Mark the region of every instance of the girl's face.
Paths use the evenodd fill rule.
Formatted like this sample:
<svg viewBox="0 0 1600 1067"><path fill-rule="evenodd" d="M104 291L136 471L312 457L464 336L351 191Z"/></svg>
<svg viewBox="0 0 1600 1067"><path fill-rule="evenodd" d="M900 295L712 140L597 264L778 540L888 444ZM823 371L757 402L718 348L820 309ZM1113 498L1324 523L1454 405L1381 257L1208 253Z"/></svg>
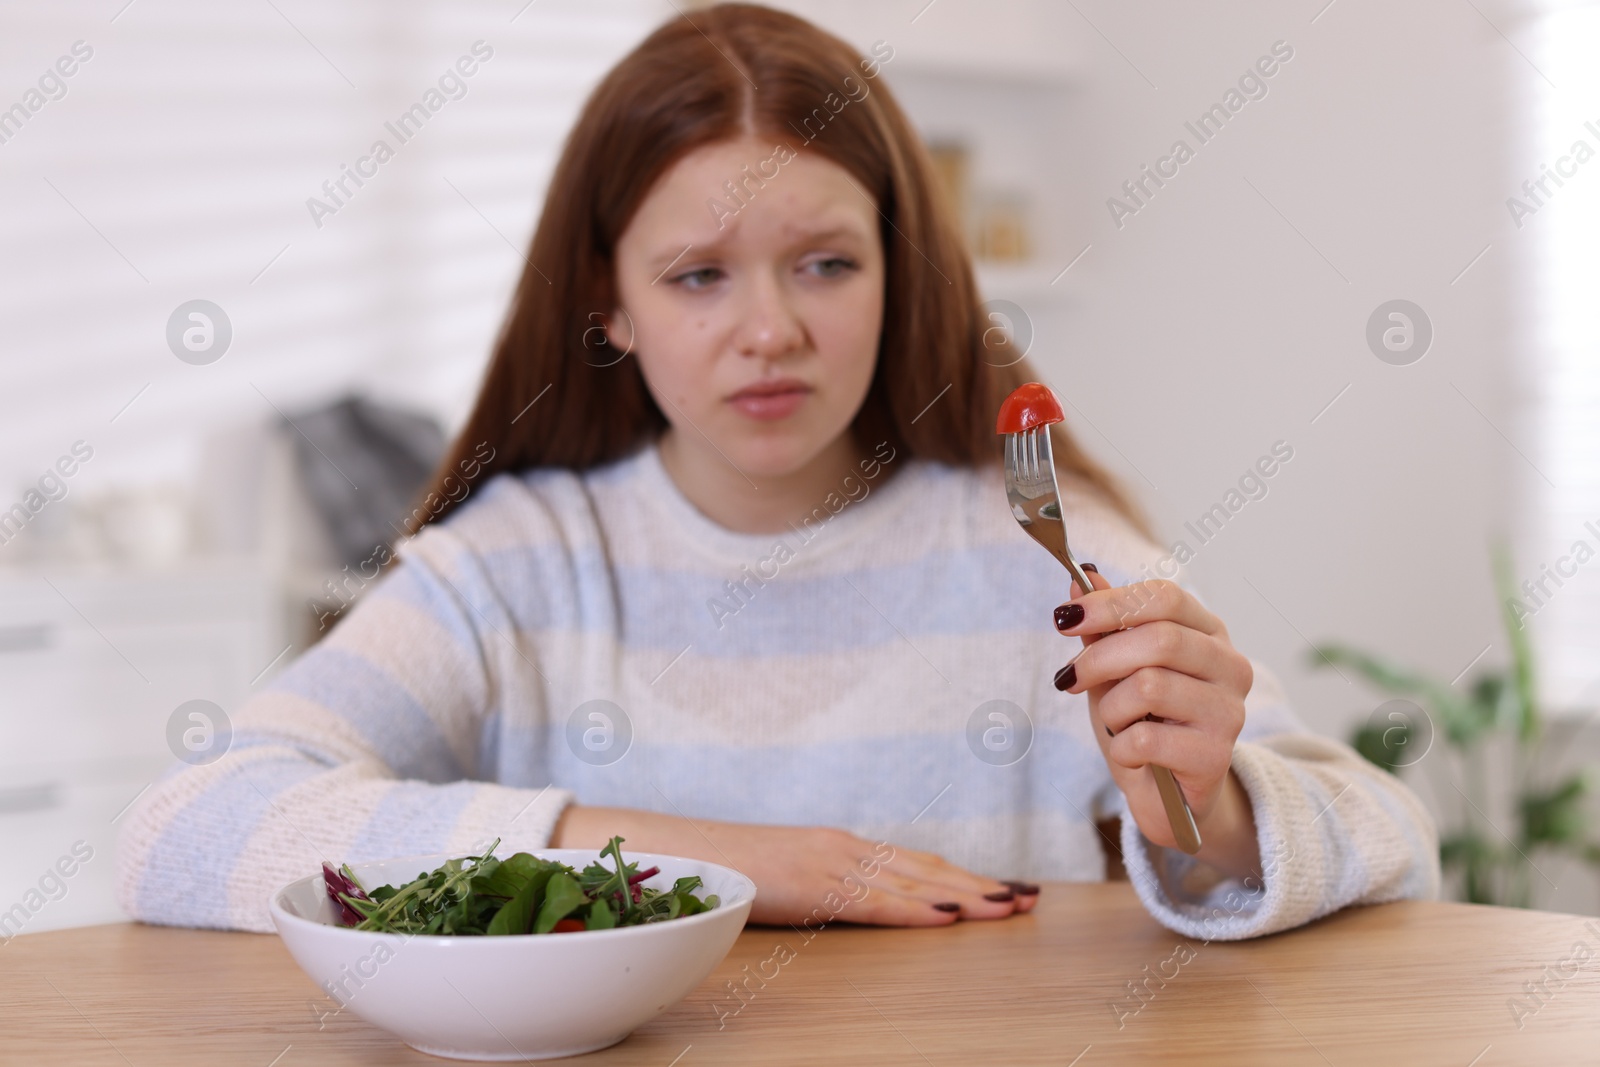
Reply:
<svg viewBox="0 0 1600 1067"><path fill-rule="evenodd" d="M702 453L701 460L733 466L752 480L795 474L844 437L867 392L873 374L882 326L884 269L876 205L844 169L813 152L776 151L772 142L743 139L700 148L681 159L654 184L618 242L615 267L621 307L608 324L608 342L636 354L651 394L670 423L676 451Z"/></svg>

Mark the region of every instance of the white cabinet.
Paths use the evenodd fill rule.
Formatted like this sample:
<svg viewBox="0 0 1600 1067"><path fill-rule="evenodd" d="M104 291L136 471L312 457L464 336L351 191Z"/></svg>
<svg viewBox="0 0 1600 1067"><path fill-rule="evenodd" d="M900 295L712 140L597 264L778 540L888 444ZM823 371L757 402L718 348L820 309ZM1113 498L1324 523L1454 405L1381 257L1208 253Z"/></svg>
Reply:
<svg viewBox="0 0 1600 1067"><path fill-rule="evenodd" d="M218 561L159 571L53 570L0 572L0 857L0 914L13 907L76 842L83 841L94 854L67 882L68 892L59 900L49 900L25 925L29 931L119 918L111 894L115 816L174 759L166 741L168 719L180 703L204 698L231 712L268 678L262 674L285 647L281 585L249 560Z"/></svg>

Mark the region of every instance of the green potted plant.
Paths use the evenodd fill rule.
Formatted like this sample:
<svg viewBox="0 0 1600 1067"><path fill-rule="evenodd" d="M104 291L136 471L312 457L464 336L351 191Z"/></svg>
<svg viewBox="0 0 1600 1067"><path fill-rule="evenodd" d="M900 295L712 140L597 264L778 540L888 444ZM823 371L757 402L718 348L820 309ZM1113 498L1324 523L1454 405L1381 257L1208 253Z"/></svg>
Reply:
<svg viewBox="0 0 1600 1067"><path fill-rule="evenodd" d="M1379 689L1407 699L1391 701L1352 734L1351 743L1366 759L1392 773L1418 764L1436 747L1442 757L1420 771L1445 777L1460 800L1452 827L1441 827L1440 859L1445 874L1461 871L1463 900L1528 908L1533 900L1534 852L1563 853L1600 866L1600 845L1591 840L1583 803L1591 788L1584 768L1549 781L1544 774L1545 733L1537 696L1531 650L1526 630L1511 609L1515 589L1506 552L1495 552L1494 574L1511 656L1506 669L1481 672L1463 694L1451 685L1340 643L1316 647L1312 663L1319 667L1349 667ZM1489 816L1491 781L1508 781L1512 804L1512 829L1504 833Z"/></svg>

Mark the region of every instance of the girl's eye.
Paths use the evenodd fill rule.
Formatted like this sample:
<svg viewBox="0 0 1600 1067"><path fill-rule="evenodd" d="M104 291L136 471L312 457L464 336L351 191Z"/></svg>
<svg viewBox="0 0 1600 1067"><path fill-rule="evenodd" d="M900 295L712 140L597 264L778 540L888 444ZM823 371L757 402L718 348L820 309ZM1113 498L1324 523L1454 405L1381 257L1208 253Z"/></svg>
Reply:
<svg viewBox="0 0 1600 1067"><path fill-rule="evenodd" d="M837 277L856 267L852 260L842 257L830 257L818 260L807 265L823 277Z"/></svg>
<svg viewBox="0 0 1600 1067"><path fill-rule="evenodd" d="M719 268L706 267L684 273L674 278L673 282L691 290L699 290L711 285L721 277L722 273Z"/></svg>

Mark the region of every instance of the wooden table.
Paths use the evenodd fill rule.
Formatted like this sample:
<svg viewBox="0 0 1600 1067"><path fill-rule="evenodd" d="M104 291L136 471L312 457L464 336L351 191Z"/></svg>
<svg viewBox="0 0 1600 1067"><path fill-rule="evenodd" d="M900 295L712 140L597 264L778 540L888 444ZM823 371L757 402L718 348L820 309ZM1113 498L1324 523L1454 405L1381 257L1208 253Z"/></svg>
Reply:
<svg viewBox="0 0 1600 1067"><path fill-rule="evenodd" d="M913 1067L1012 1063L1079 1065L1182 1061L1200 1064L1433 1064L1480 1067L1600 1062L1600 920L1448 903L1408 903L1350 910L1298 931L1245 943L1197 943L1164 930L1145 913L1126 883L1048 885L1032 916L922 931L834 927L807 941L791 929L749 927L717 972L688 998L616 1047L569 1062L685 1067L707 1064L893 1064ZM182 930L122 924L23 935L0 947L0 1063L130 1067L173 1065L441 1064L337 1007L296 966L275 936ZM741 1004L725 987L748 967L772 976ZM768 963L781 943L795 954L786 964ZM1128 988L1149 977L1142 1003Z"/></svg>

